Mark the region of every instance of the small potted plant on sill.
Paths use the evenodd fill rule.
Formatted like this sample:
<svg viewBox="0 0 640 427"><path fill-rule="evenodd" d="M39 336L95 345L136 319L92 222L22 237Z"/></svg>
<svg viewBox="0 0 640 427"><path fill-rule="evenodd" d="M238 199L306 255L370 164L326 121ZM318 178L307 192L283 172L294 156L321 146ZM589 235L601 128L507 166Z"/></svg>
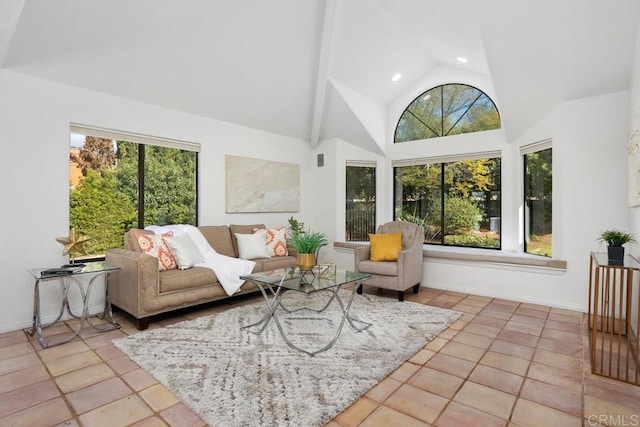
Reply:
<svg viewBox="0 0 640 427"><path fill-rule="evenodd" d="M608 257L609 264L614 265L623 265L624 261L624 253L625 249L623 245L627 243L637 243L633 235L616 229L603 231L597 241L607 243Z"/></svg>

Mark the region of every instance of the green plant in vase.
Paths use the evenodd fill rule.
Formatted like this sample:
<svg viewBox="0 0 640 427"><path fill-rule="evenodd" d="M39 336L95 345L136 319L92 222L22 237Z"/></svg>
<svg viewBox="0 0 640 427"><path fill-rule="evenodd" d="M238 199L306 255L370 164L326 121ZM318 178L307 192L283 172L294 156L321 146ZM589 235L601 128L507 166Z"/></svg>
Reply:
<svg viewBox="0 0 640 427"><path fill-rule="evenodd" d="M299 221L292 216L288 220L290 233L292 236L305 233L304 228L304 223L299 222Z"/></svg>
<svg viewBox="0 0 640 427"><path fill-rule="evenodd" d="M287 245L297 253L298 265L301 271L308 271L312 270L316 263L316 254L319 249L328 243L327 235L322 232L307 232L302 228L303 224L291 217L289 220L291 235L287 241Z"/></svg>
<svg viewBox="0 0 640 427"><path fill-rule="evenodd" d="M606 243L609 246L620 247L627 243L637 243L637 242L632 234L621 231L619 230L613 229L611 230L607 230L601 233L600 238L599 236L598 241Z"/></svg>
<svg viewBox="0 0 640 427"><path fill-rule="evenodd" d="M609 264L616 265L622 265L624 262L624 244L629 243L637 243L637 242L632 234L615 229L606 230L599 235L598 242L605 243L608 245L608 256Z"/></svg>
<svg viewBox="0 0 640 427"><path fill-rule="evenodd" d="M304 233L292 234L291 238L287 240L287 245L294 249L298 254L315 254L318 249L328 243L326 235L322 232L308 233Z"/></svg>

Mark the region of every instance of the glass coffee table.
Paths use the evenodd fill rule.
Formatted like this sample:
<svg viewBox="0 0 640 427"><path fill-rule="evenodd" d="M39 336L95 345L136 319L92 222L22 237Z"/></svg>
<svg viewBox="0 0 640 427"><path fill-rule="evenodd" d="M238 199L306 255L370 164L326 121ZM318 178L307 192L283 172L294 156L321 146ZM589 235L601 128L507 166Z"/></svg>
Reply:
<svg viewBox="0 0 640 427"><path fill-rule="evenodd" d="M290 348L312 356L330 349L336 342L346 321L357 331L362 331L370 327L371 323L355 319L350 314L350 309L357 290L363 281L371 278L372 274L339 270L335 270L335 274L325 276L321 275L314 276L309 281L309 276L301 277L300 273L293 268L262 272L239 277L253 283L260 289L268 309L264 316L253 324L242 327L252 333L259 334L266 328L269 322L273 319L282 337ZM281 325L278 315L278 311L283 311L288 314L303 310L308 310L316 312L324 312L334 301L338 304L342 313L342 317L335 335L327 345L315 351L308 351L297 346L290 341ZM282 302L282 295L288 291L299 292L309 296L318 292L330 292L331 296L326 304L319 309L305 307L292 310L286 307ZM340 297L339 291L343 286L353 284L353 289L346 304Z"/></svg>

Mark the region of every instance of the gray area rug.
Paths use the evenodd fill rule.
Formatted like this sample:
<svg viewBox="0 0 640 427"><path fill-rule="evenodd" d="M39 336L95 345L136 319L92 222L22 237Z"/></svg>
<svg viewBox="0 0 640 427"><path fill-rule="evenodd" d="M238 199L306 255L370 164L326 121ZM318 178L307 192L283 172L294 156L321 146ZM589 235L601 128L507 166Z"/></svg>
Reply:
<svg viewBox="0 0 640 427"><path fill-rule="evenodd" d="M136 334L112 342L212 426L321 426L328 422L399 366L461 315L457 312L405 301L401 303L394 299L365 294L357 295L350 310L354 317L374 324L364 332L357 332L346 322L338 340L331 349L312 357L288 348L273 321L259 336L239 328L255 322L265 313L266 305L262 302L231 309L222 313ZM342 314L335 300L325 312L317 313L307 310L287 314L280 312L281 323L293 343L305 349L314 350L324 346L334 336ZM298 292L287 292L284 301L287 307L323 307L330 293L318 293L307 299ZM342 301L347 301L351 291L341 291Z"/></svg>

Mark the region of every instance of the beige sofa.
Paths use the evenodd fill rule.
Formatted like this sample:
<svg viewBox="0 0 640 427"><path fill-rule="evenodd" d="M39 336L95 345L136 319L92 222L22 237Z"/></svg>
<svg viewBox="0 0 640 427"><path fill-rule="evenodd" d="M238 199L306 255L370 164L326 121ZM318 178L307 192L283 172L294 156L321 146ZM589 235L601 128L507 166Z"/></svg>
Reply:
<svg viewBox="0 0 640 427"><path fill-rule="evenodd" d="M135 317L135 326L140 330L147 329L151 316L170 311L218 300L229 298L217 279L215 274L210 268L194 267L184 270L175 269L159 271L157 258L141 252L135 233L154 234L150 231L137 229L132 229L125 233L125 249L109 249L106 254L107 263L122 269L110 275L109 294L112 304ZM203 226L197 227L209 243L218 253L238 258L238 250L234 233L251 234L254 228L266 228L262 223L250 225L237 225ZM256 264L253 271L257 272L296 266L296 256L289 256L255 259ZM258 291L258 287L246 281L234 296Z"/></svg>

